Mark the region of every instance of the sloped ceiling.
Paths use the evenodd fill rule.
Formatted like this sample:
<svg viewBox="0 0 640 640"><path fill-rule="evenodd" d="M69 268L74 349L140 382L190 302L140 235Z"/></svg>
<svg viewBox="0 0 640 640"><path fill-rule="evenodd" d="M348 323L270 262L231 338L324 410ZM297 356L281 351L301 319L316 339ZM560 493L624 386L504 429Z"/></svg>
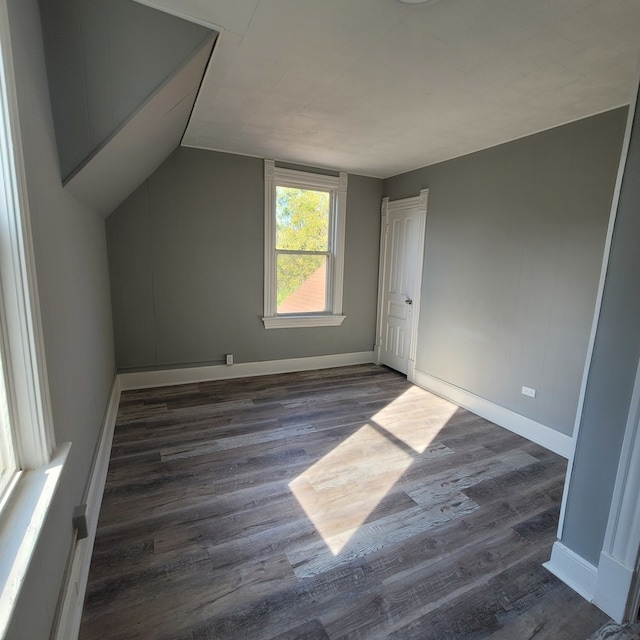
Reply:
<svg viewBox="0 0 640 640"><path fill-rule="evenodd" d="M194 56L156 91L65 184L65 189L94 211L106 217L153 172L179 145L190 115L206 65L210 57L215 38L213 34Z"/></svg>
<svg viewBox="0 0 640 640"><path fill-rule="evenodd" d="M218 33L207 26L182 19L129 0L40 0L40 13L61 178L65 189L96 212L106 217L179 146L187 124Z"/></svg>
<svg viewBox="0 0 640 640"><path fill-rule="evenodd" d="M65 182L109 139L171 75L178 72L212 34L210 29L166 14L129 0L40 0L40 11L46 58L52 109L62 178Z"/></svg>
<svg viewBox="0 0 640 640"><path fill-rule="evenodd" d="M637 77L640 48L640 0L443 0L430 6L409 6L390 0L140 0L145 4L223 30L183 140L184 145L334 168L371 176L386 177L467 153L629 103Z"/></svg>

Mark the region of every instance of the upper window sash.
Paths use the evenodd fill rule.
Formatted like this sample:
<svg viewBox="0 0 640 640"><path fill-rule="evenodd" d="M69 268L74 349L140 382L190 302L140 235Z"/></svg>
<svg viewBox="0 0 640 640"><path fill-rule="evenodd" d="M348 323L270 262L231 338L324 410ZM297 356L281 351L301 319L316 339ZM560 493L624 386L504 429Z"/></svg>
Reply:
<svg viewBox="0 0 640 640"><path fill-rule="evenodd" d="M265 182L265 260L264 283L264 315L263 320L265 328L307 327L322 326L339 326L345 318L342 313L346 206L347 185L348 181L346 173L342 172L337 176L319 174L276 167L274 160L265 160L264 178ZM330 209L327 286L327 310L319 313L277 314L276 258L278 253L276 246L276 190L277 186L311 190L321 190L330 192Z"/></svg>

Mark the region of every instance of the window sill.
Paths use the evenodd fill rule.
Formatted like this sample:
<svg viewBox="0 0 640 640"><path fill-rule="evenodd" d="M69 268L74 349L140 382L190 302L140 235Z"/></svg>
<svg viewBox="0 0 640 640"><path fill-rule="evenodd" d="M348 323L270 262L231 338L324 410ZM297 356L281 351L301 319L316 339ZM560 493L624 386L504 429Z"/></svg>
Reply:
<svg viewBox="0 0 640 640"><path fill-rule="evenodd" d="M282 316L262 317L265 329L292 328L317 327L328 326L340 326L343 322L346 316L342 315L301 315L297 316Z"/></svg>
<svg viewBox="0 0 640 640"><path fill-rule="evenodd" d="M42 468L19 472L2 508L0 519L0 547L2 551L0 558L0 637L4 637L20 594L48 512L53 501L72 443L66 443L59 446L50 462Z"/></svg>

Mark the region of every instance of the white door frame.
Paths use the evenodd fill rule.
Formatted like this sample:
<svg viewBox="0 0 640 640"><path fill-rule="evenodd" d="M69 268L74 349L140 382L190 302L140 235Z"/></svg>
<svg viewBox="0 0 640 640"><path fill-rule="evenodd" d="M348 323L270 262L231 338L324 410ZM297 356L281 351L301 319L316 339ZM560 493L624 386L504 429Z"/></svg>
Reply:
<svg viewBox="0 0 640 640"><path fill-rule="evenodd" d="M640 556L640 482L640 363L639 361L625 432L604 542L599 561L593 602L619 623L636 618L640 601L640 586L638 582L638 572Z"/></svg>
<svg viewBox="0 0 640 640"><path fill-rule="evenodd" d="M556 542L553 550L560 549L560 555L568 551L570 560L562 570L563 576L582 575L578 582L584 586L583 595L618 622L635 619L640 604L640 506L637 499L640 494L640 361L638 365L625 431L603 545L597 568L576 556L575 564L571 558L571 551L564 549L562 542L567 504L586 396L587 387L602 303L621 191L640 88L638 83L629 108L627 123L613 195L594 313L574 426L572 451L569 458ZM588 564L585 575L580 568ZM570 568L573 563L577 573ZM579 593L582 591L572 585Z"/></svg>
<svg viewBox="0 0 640 640"><path fill-rule="evenodd" d="M385 288L385 271L387 254L388 224L389 213L409 209L418 209L418 235L420 239L416 260L419 266L415 282L416 290L413 299L413 310L410 334L410 346L407 375L407 379L413 383L415 374L415 363L419 322L425 239L426 241L426 222L428 198L428 189L422 189L418 196L390 201L388 197L383 198L381 206L381 223L379 269L377 317L376 330L376 344L374 349L377 365L381 362L383 299Z"/></svg>

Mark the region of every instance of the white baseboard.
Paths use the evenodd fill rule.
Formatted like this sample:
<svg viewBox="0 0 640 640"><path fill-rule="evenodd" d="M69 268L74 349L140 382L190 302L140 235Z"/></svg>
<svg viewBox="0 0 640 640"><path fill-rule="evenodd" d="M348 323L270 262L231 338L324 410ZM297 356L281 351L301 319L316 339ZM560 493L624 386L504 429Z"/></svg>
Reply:
<svg viewBox="0 0 640 640"><path fill-rule="evenodd" d="M100 440L87 494L87 511L88 537L76 542L73 549L73 555L70 561L68 577L55 632L52 636L55 640L75 640L78 636L89 571L107 472L121 392L119 379L116 375L112 388L108 406L102 428Z"/></svg>
<svg viewBox="0 0 640 640"><path fill-rule="evenodd" d="M375 362L375 355L373 351L350 353L266 361L262 362L242 363L231 365L219 365L125 373L118 374L122 391L183 384L188 384L218 380L285 373L370 363Z"/></svg>
<svg viewBox="0 0 640 640"><path fill-rule="evenodd" d="M446 399L470 411L536 443L566 458L570 455L572 447L572 439L568 436L537 422L444 381L416 369L411 379L413 383Z"/></svg>
<svg viewBox="0 0 640 640"><path fill-rule="evenodd" d="M627 603L634 579L634 570L621 563L606 553L601 552L597 573L597 578L592 602L618 623L624 623L627 612Z"/></svg>
<svg viewBox="0 0 640 640"><path fill-rule="evenodd" d="M589 602L592 601L597 579L598 569L593 565L577 554L569 549L561 541L556 541L553 546L551 559L546 563L543 566Z"/></svg>

